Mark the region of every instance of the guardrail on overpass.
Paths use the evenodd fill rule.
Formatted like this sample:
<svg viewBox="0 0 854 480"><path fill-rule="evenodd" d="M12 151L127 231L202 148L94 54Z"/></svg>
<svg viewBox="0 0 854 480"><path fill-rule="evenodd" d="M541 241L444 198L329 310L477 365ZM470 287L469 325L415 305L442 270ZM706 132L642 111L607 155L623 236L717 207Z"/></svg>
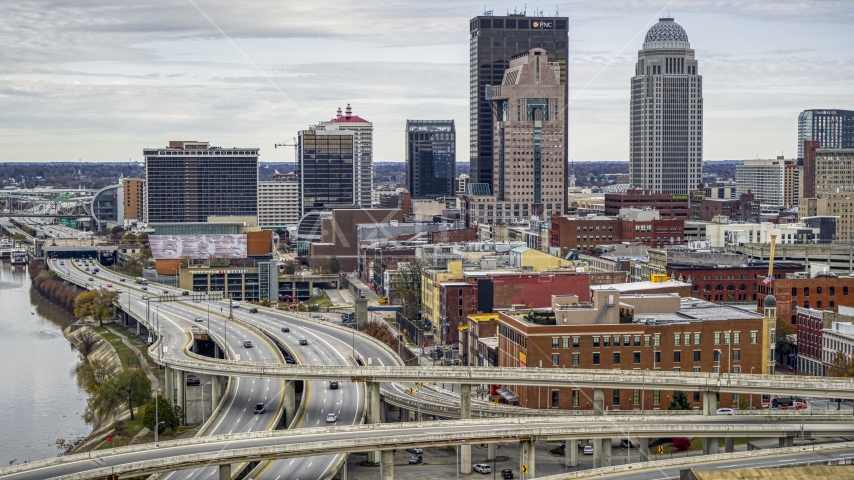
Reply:
<svg viewBox="0 0 854 480"><path fill-rule="evenodd" d="M56 477L71 480L82 480L115 476L126 477L195 467L331 454L430 446L517 441L523 443L544 440L592 439L622 437L629 432L633 436L651 438L663 436L719 437L776 437L800 434L802 424L808 433L815 436L839 436L851 433L852 425L848 422L832 421L820 422L778 421L770 416L767 423L724 421L719 417L680 418L678 422L649 422L647 417L626 417L617 422L575 416L543 420L521 419L489 419L437 422L383 424L260 432L162 442L158 446L140 445L97 451L18 465L0 470L0 478L21 479Z"/></svg>

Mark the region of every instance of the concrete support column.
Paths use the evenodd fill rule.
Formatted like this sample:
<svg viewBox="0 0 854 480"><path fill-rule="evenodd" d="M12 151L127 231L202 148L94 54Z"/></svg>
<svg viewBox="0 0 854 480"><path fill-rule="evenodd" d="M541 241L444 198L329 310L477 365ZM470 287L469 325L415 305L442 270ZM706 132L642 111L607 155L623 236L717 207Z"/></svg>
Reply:
<svg viewBox="0 0 854 480"><path fill-rule="evenodd" d="M493 443L489 443L488 445L487 443L487 461L493 461L496 457L497 444Z"/></svg>
<svg viewBox="0 0 854 480"><path fill-rule="evenodd" d="M645 462L650 460L649 455L649 438L639 438L639 447L640 461Z"/></svg>
<svg viewBox="0 0 854 480"><path fill-rule="evenodd" d="M593 388L593 407L595 415L604 415L604 389L600 388Z"/></svg>
<svg viewBox="0 0 854 480"><path fill-rule="evenodd" d="M138 337L141 333L141 322L137 321L135 321L136 325L136 334Z"/></svg>
<svg viewBox="0 0 854 480"><path fill-rule="evenodd" d="M344 461L339 469L339 480L347 480L347 462L349 455L345 453L345 457Z"/></svg>
<svg viewBox="0 0 854 480"><path fill-rule="evenodd" d="M460 393L461 397L460 420L467 420L471 419L471 384L462 384ZM460 452L460 474L470 474L472 470L471 457L471 444L463 444L459 446Z"/></svg>
<svg viewBox="0 0 854 480"><path fill-rule="evenodd" d="M733 453L734 451L734 438L732 437L728 437L726 438L725 439L725 453Z"/></svg>
<svg viewBox="0 0 854 480"><path fill-rule="evenodd" d="M703 439L703 455L709 455L718 454L719 452L718 438L714 437L707 437Z"/></svg>
<svg viewBox="0 0 854 480"><path fill-rule="evenodd" d="M224 464L219 466L219 480L231 480L231 465L229 464Z"/></svg>
<svg viewBox="0 0 854 480"><path fill-rule="evenodd" d="M794 444L794 438L792 437L779 437L778 442L778 444L779 448L792 447Z"/></svg>
<svg viewBox="0 0 854 480"><path fill-rule="evenodd" d="M523 474L525 479L531 479L535 478L535 445L533 441L529 442L520 442L520 466L524 464L527 466L528 472Z"/></svg>
<svg viewBox="0 0 854 480"><path fill-rule="evenodd" d="M578 440L565 440L565 455L564 462L566 467L575 467L579 465L578 448Z"/></svg>
<svg viewBox="0 0 854 480"><path fill-rule="evenodd" d="M214 374L211 378L211 409L212 415L220 401L222 388L221 381L221 377Z"/></svg>
<svg viewBox="0 0 854 480"><path fill-rule="evenodd" d="M381 451L381 480L394 480L393 465L393 451L389 450Z"/></svg>
<svg viewBox="0 0 854 480"><path fill-rule="evenodd" d="M290 426L294 419L295 413L295 388L294 381L286 381L285 384L284 398L285 420L286 425Z"/></svg>
<svg viewBox="0 0 854 480"><path fill-rule="evenodd" d="M182 371L176 371L176 402L181 408L185 415L186 413L186 372Z"/></svg>
<svg viewBox="0 0 854 480"><path fill-rule="evenodd" d="M164 368L165 390L165 394L168 401L170 405L174 405L174 370L167 366Z"/></svg>
<svg viewBox="0 0 854 480"><path fill-rule="evenodd" d="M610 466L611 458L611 439L592 439L593 449L593 468L600 468Z"/></svg>
<svg viewBox="0 0 854 480"><path fill-rule="evenodd" d="M399 421L402 422L409 422L410 420L409 421L410 414L408 409L402 407L400 408L399 409Z"/></svg>
<svg viewBox="0 0 854 480"><path fill-rule="evenodd" d="M713 391L702 391L703 411L703 416L711 416L716 414L717 406L717 393ZM719 451L718 438L714 437L708 437L703 439L703 451L704 455L717 454Z"/></svg>
<svg viewBox="0 0 854 480"><path fill-rule="evenodd" d="M376 424L381 423L381 407L379 383L370 381L366 383L367 401L367 424ZM367 451L368 461L376 463L380 462L380 451ZM392 451L382 452L382 461L385 462L386 453L391 457ZM391 476L386 477L383 471L383 479L387 478L391 479ZM393 461L389 458L389 465Z"/></svg>

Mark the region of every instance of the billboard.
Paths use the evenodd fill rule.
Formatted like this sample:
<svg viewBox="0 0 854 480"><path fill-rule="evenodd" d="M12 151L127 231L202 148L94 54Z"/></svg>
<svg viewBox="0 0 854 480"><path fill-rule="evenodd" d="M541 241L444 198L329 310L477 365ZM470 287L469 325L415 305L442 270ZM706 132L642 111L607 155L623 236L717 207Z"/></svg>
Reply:
<svg viewBox="0 0 854 480"><path fill-rule="evenodd" d="M214 235L150 235L149 238L152 255L155 260L172 259L180 259L186 257L193 259L206 259L212 256L219 258L225 257L236 258L247 258L247 238L245 234L216 234Z"/></svg>

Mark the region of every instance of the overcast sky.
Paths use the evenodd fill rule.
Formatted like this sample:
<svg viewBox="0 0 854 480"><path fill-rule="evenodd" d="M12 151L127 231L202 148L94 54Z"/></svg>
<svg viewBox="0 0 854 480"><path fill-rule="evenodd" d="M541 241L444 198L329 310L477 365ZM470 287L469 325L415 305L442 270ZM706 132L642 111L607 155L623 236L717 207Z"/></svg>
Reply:
<svg viewBox="0 0 854 480"><path fill-rule="evenodd" d="M352 103L354 113L375 123L375 161L403 161L405 119L451 119L456 120L458 160L468 161L468 20L485 9L482 1L211 0L30 0L1 2L0 13L0 161L140 161L143 147L166 145L169 140L199 140L225 147L260 147L263 161L293 161L293 147L273 149L274 143L287 141L311 124L332 118L337 108ZM536 7L553 16L556 10L570 18L569 152L574 160L626 160L628 153L629 82L646 30L667 12L686 30L704 78L706 159L795 157L797 112L809 108L854 108L854 0L580 0ZM488 4L499 15L524 5ZM527 4L529 16L536 6Z"/></svg>

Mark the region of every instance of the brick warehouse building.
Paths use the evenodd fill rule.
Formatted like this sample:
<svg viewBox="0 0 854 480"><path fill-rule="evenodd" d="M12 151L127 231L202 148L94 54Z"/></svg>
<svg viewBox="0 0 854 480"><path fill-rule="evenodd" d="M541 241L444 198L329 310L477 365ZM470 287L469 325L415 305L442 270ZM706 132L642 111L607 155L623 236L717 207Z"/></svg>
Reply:
<svg viewBox="0 0 854 480"><path fill-rule="evenodd" d="M680 299L675 295L634 295L620 296L619 292L603 290L590 304L574 303L560 305L561 299L555 298L555 308L543 311L499 311L498 360L501 367L537 367L548 368L647 370L737 373L773 373L773 346L771 342L775 314L772 307L764 315L693 299ZM532 408L592 409L592 389L501 385L517 395L519 405ZM606 409L666 409L674 392L649 389L604 389ZM721 393L718 405L725 407L738 405L738 394ZM699 409L702 405L700 392L686 392L693 408ZM753 398L742 396L758 408L763 400L758 395ZM605 307L610 303L619 306L619 310ZM599 324L590 320L601 317Z"/></svg>
<svg viewBox="0 0 854 480"><path fill-rule="evenodd" d="M629 189L625 194L613 193L605 193L605 215L610 216L615 216L619 214L621 208L634 207L650 207L659 211L662 218L680 218L686 221L689 217L689 210L688 195L654 194L649 190L635 189Z"/></svg>
<svg viewBox="0 0 854 480"><path fill-rule="evenodd" d="M755 301L757 297L759 281L767 275L768 269L768 262L753 262L746 265L726 265L722 266L700 265L666 264L666 273L679 279L690 280L692 284L691 291L694 298L718 302ZM783 277L787 274L803 271L803 265L792 262L775 262L774 267L775 276Z"/></svg>
<svg viewBox="0 0 854 480"><path fill-rule="evenodd" d="M439 283L439 302L440 338L445 345L460 342L459 327L467 324L467 318L470 314L481 313L490 313L497 309L510 308L515 305L524 308L542 308L550 306L552 295L575 294L587 302L590 297L590 286L625 281L625 273L619 272L588 274L579 274L569 271L552 271L535 273L465 271L461 280L444 282Z"/></svg>
<svg viewBox="0 0 854 480"><path fill-rule="evenodd" d="M809 278L775 278L768 287L760 282L757 287L757 307L762 308L764 304L764 298L772 291L777 303L777 317L789 321L796 334L798 330L797 313L797 307L810 308L818 310L829 310L833 312L838 312L838 306L854 306L854 277L839 277L825 274Z"/></svg>
<svg viewBox="0 0 854 480"><path fill-rule="evenodd" d="M642 244L651 247L659 248L671 245L682 245L684 237L684 218L666 219L640 221L598 216L590 218L572 218L552 215L549 233L549 246L559 248L561 257L565 255L571 250L586 249L594 248L598 245L606 245L619 244L626 242Z"/></svg>

